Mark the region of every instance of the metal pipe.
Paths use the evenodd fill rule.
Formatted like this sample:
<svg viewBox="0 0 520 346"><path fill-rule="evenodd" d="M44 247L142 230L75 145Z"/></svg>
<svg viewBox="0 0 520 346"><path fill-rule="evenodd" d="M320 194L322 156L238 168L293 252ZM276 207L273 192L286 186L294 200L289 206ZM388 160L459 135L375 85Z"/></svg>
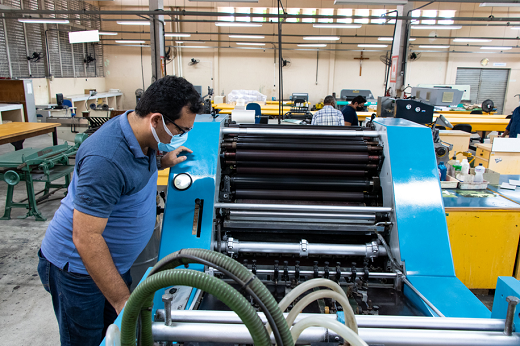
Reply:
<svg viewBox="0 0 520 346"><path fill-rule="evenodd" d="M353 224L374 225L374 221L355 219L327 219L305 218L276 217L262 216L264 217L230 217L229 221L239 221L262 222L296 222L300 223L321 224L325 223L330 224L330 223L339 224Z"/></svg>
<svg viewBox="0 0 520 346"><path fill-rule="evenodd" d="M331 130L309 129L294 129L286 128L288 129L249 127L245 128L243 127L227 127L222 129L222 134L239 134L262 135L280 135L319 136L342 137L379 137L380 135L378 131L369 131L363 130L359 131L345 130Z"/></svg>
<svg viewBox="0 0 520 346"><path fill-rule="evenodd" d="M359 335L367 344L383 344L387 346L441 346L452 345L460 346L519 345L520 339L518 335L507 336L500 332L492 332L444 330L440 332L436 330L375 328L359 328ZM245 325L237 324L183 323L177 323L172 327L166 326L162 323L157 322L152 324L152 331L155 341L165 341L188 342L192 341L205 342L214 342L238 344L252 344L252 339ZM333 331L318 327L313 327L305 330L295 344L308 344L316 342L331 342L336 341L337 334ZM275 343L273 335L270 340Z"/></svg>
<svg viewBox="0 0 520 346"><path fill-rule="evenodd" d="M261 217L279 217L302 218L308 218L331 219L351 219L368 220L375 221L376 217L374 214L346 214L324 213L316 213L308 212L304 213L292 212L277 212L247 211L233 210L229 212L231 217L236 216Z"/></svg>
<svg viewBox="0 0 520 346"><path fill-rule="evenodd" d="M508 304L508 309L507 309L505 325L504 330L504 334L508 336L512 336L513 327L513 323L515 312L516 306L519 302L520 300L518 297L512 296L507 296L506 300Z"/></svg>
<svg viewBox="0 0 520 346"><path fill-rule="evenodd" d="M241 253L245 252L260 253L270 253L299 254L300 256L317 255L333 255L364 256L369 258L381 256L386 256L387 253L385 248L380 246L375 242L364 244L312 244L303 238L300 243L251 242L246 241L242 242L237 239L231 238L221 244L221 251L229 253ZM215 250L217 250L215 243Z"/></svg>
<svg viewBox="0 0 520 346"><path fill-rule="evenodd" d="M307 205L274 204L257 204L235 203L215 203L213 207L218 208L236 210L266 210L289 211L333 212L358 213L375 213L379 212L384 213L391 212L393 208L385 207L366 207L344 206Z"/></svg>
<svg viewBox="0 0 520 346"><path fill-rule="evenodd" d="M483 318L444 318L416 316L355 315L357 323L360 328L385 328L418 329L453 330L494 331L502 331L504 328L505 319ZM187 310L176 310L171 314L172 322L193 323L210 323L233 324L242 324L241 320L235 312L231 311L188 310ZM337 319L337 314L324 314L300 313L294 322L295 323L306 317L318 315L323 318ZM164 321L164 309L158 309L156 314L160 321ZM258 315L264 324L268 322L263 313L259 312ZM289 313L284 313L285 318Z"/></svg>
<svg viewBox="0 0 520 346"><path fill-rule="evenodd" d="M425 296L417 290L407 278L403 275L402 278L403 282L407 285L408 285L410 289L420 297L439 317L445 317Z"/></svg>

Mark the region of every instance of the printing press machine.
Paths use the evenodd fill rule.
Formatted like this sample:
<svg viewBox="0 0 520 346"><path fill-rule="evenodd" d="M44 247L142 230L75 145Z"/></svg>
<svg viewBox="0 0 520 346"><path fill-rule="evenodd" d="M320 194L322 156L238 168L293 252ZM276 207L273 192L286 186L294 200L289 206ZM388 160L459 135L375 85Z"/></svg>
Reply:
<svg viewBox="0 0 520 346"><path fill-rule="evenodd" d="M264 323L273 325L265 309L250 292L250 282L262 283L278 303L299 287L319 278L329 279L341 287L355 314L360 337L369 345L520 345L520 338L513 330L520 328L519 315L514 312L520 294L520 284L514 278L499 278L492 313L456 278L454 269L430 128L400 118L376 118L371 128L280 125L230 125L227 116L198 115L186 146L193 150L187 160L172 168L170 172L159 254L159 262L137 288L132 297L150 280L161 275L155 267L173 268L182 264L218 281L227 283L243 296ZM249 329L237 314L213 295L185 284L172 286L163 284L154 288L153 304L130 308L131 300L115 323L120 327L129 314L141 313L140 328L150 325L151 332L141 344L150 344L151 340L168 344L175 342L191 345L225 345L254 344ZM302 319L313 317L346 323L347 313L337 299L323 297L308 305L295 319L296 326ZM317 326L304 329L295 344L337 345L344 339L332 329ZM232 280L227 269L195 258L198 253L215 254L213 258L232 258L243 265L251 276L249 280ZM422 151L421 155L410 155L410 143ZM124 325L120 333L134 344L134 333L129 338ZM288 305L285 315L298 303L298 299ZM317 293L317 287L306 290L307 294ZM271 334L270 344L281 341ZM166 265L175 257L175 265ZM206 287L213 289L216 282Z"/></svg>

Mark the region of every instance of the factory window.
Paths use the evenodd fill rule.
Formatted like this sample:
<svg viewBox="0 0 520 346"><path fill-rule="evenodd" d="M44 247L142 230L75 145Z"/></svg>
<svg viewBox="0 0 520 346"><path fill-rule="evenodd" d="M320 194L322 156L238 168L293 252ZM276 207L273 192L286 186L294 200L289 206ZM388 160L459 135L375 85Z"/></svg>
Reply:
<svg viewBox="0 0 520 346"><path fill-rule="evenodd" d="M423 10L422 13L422 17L433 18L435 18L437 15L437 10ZM421 24L428 25L432 25L436 24L436 19L422 19L421 22Z"/></svg>
<svg viewBox="0 0 520 346"><path fill-rule="evenodd" d="M267 8L253 8L253 12L251 13L258 14L267 14ZM253 17L252 20L254 22L264 22L266 21L266 17Z"/></svg>
<svg viewBox="0 0 520 346"><path fill-rule="evenodd" d="M315 15L317 14L317 10L312 8L306 8L302 9L302 14L305 15ZM304 18L303 17L302 22L307 23L313 23L315 22L315 18Z"/></svg>
<svg viewBox="0 0 520 346"><path fill-rule="evenodd" d="M56 78L65 77L104 77L103 60L103 46L97 43L69 44L68 31L78 30L76 24L87 30L101 30L101 24L99 15L81 15L70 14L48 15L52 18L61 18L68 19L72 26L66 25L47 24L23 23L18 22L17 18L9 14L4 14L5 24L0 26L0 56L4 57L0 62L0 77L19 78L41 78L51 75ZM15 9L41 10L96 11L98 8L83 1L47 0L42 1L34 0L23 0L23 8L20 0L3 1L3 5ZM94 58L89 63L85 62L87 57ZM44 62L46 58L48 65L47 70Z"/></svg>
<svg viewBox="0 0 520 346"><path fill-rule="evenodd" d="M411 12L411 16L414 17L420 17L421 15L421 11L419 10L415 10ZM419 24L419 20L417 20L413 19L412 21L411 19L411 24Z"/></svg>
<svg viewBox="0 0 520 346"><path fill-rule="evenodd" d="M287 8L287 13L293 15L299 15L300 13L300 8L289 8L288 10ZM289 18L288 17L287 22L298 22L301 20L298 18Z"/></svg>
<svg viewBox="0 0 520 346"><path fill-rule="evenodd" d="M352 23L352 18L353 10L351 9L346 9L342 8L344 9L338 9L337 11L337 15L340 16L345 16L345 18L339 18L337 19L337 23L341 23L350 24Z"/></svg>
<svg viewBox="0 0 520 346"><path fill-rule="evenodd" d="M236 10L232 7L219 7L218 10L218 12L223 13L229 13L230 15L223 16L219 16L218 19L218 21L234 21L234 17L233 15L235 11L233 10Z"/></svg>
<svg viewBox="0 0 520 346"><path fill-rule="evenodd" d="M355 16L369 16L370 14L370 10L368 9L356 9L355 12ZM363 18L365 19L356 19L355 18L354 23L363 24L367 24L369 23L369 19L367 18Z"/></svg>
<svg viewBox="0 0 520 346"><path fill-rule="evenodd" d="M246 16L236 16L236 21L241 22L250 22L251 18L252 17ZM239 14L245 13L249 14L251 10L250 8L236 8L236 13Z"/></svg>
<svg viewBox="0 0 520 346"><path fill-rule="evenodd" d="M275 15L278 13L278 8L270 8L270 14ZM276 22L278 21L277 17L270 17L269 21L272 22ZM282 15L283 15L283 10L280 8L279 14ZM282 21L282 18L280 18L280 21Z"/></svg>
<svg viewBox="0 0 520 346"><path fill-rule="evenodd" d="M439 11L439 17L442 18L453 18L455 15L456 11L454 10L443 10ZM440 24L445 25L449 25L454 24L454 20L450 19L445 19L441 20L439 19L437 23Z"/></svg>
<svg viewBox="0 0 520 346"><path fill-rule="evenodd" d="M372 10L371 16L376 16L380 17L384 15L384 14L388 11L384 9L380 9L378 10ZM383 24L385 23L385 19L383 18L379 19L373 19L372 18L371 23L378 24Z"/></svg>
<svg viewBox="0 0 520 346"><path fill-rule="evenodd" d="M332 16L334 13L334 9L320 9L319 11L319 15L321 15ZM319 21L317 22L324 23L333 23L333 19L331 18L321 18L317 20Z"/></svg>

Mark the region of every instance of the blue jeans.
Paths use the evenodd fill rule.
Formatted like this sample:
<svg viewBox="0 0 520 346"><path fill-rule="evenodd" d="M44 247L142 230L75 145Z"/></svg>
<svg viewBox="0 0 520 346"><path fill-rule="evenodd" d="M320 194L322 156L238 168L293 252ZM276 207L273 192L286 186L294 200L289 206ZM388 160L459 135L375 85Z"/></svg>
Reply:
<svg viewBox="0 0 520 346"><path fill-rule="evenodd" d="M51 294L54 310L59 326L61 346L98 346L101 342L109 325L117 318L117 313L98 288L92 278L88 275L73 273L67 270L68 264L62 270L49 262L39 249L38 254L39 258L38 273L45 290ZM129 288L132 280L129 271L121 276Z"/></svg>

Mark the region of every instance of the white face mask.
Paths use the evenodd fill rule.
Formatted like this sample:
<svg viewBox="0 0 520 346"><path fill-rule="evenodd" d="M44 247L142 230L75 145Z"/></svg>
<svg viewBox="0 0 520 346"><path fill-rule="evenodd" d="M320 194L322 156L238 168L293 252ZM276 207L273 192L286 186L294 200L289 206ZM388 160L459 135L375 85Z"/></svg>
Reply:
<svg viewBox="0 0 520 346"><path fill-rule="evenodd" d="M173 137L166 143L163 144L169 144L171 140L174 136L169 130L166 126L164 120L164 116L161 115L162 123L163 123L163 127L167 134L171 137ZM156 132L154 127L150 123L151 130L154 137L158 144L159 145L162 143L159 138Z"/></svg>

